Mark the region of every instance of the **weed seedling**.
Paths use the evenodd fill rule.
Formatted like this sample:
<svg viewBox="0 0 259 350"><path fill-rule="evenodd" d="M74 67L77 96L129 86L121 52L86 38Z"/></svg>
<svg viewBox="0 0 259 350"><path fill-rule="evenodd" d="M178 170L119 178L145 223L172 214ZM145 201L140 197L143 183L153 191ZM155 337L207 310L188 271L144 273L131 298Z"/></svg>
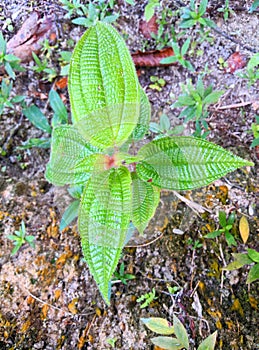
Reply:
<svg viewBox="0 0 259 350"><path fill-rule="evenodd" d="M232 230L234 222L235 222L235 213L233 212L230 214L228 218L227 217L225 212L224 211L220 211L219 214L219 222L222 228L218 230L211 232L204 237L207 238L215 238L221 235L222 234L224 234L227 242L228 246L237 246L237 243L234 237L231 233L230 231Z"/></svg>
<svg viewBox="0 0 259 350"><path fill-rule="evenodd" d="M144 301L145 302L140 305L141 310L143 308L144 308L148 307L153 301L157 299L156 294L155 288L153 288L151 292L141 295L137 300L136 299L137 303L140 303Z"/></svg>
<svg viewBox="0 0 259 350"><path fill-rule="evenodd" d="M57 73L55 69L54 68L48 67L49 63L49 60L45 56L41 62L40 58L33 52L32 51L32 55L36 65L31 68L33 70L38 73L44 72L46 74L45 79L50 82L57 76Z"/></svg>
<svg viewBox="0 0 259 350"><path fill-rule="evenodd" d="M161 334L161 336L151 338L151 342L156 346L162 349L178 350L183 349L190 349L187 331L181 321L173 314L173 327L166 319L154 317L148 318L141 318L141 320L147 328L156 333ZM217 332L215 332L209 336L199 345L198 350L214 350L216 342ZM173 335L174 333L175 337L168 337L168 335Z"/></svg>
<svg viewBox="0 0 259 350"><path fill-rule="evenodd" d="M179 28L190 28L198 24L203 28L206 26L213 27L215 26L215 24L212 20L203 17L206 12L207 4L208 4L208 0L201 0L200 4L198 7L195 0L191 0L190 3L189 7L185 7L182 9L182 13L181 17L182 21L179 26L181 27Z"/></svg>
<svg viewBox="0 0 259 350"><path fill-rule="evenodd" d="M171 129L171 124L169 119L167 115L166 114L162 114L160 118L160 119L159 123L151 122L149 128L150 131L158 135L154 138L157 139L167 136L180 134L183 130L184 129L183 125L179 125Z"/></svg>
<svg viewBox="0 0 259 350"><path fill-rule="evenodd" d="M259 116L256 115L255 118L255 123L252 123L251 128L252 134L253 132L254 140L252 142L251 146L252 148L258 146L259 146Z"/></svg>
<svg viewBox="0 0 259 350"><path fill-rule="evenodd" d="M246 283L248 284L253 282L259 279L259 252L253 249L248 248L246 253L233 253L234 261L227 265L224 269L225 270L230 271L238 269L246 265L253 265L250 269L247 279Z"/></svg>
<svg viewBox="0 0 259 350"><path fill-rule="evenodd" d="M15 79L15 74L14 70L19 71L25 71L25 69L24 68L20 66L20 60L19 58L12 54L7 54L6 51L6 42L3 36L2 32L0 32L0 67L3 65L7 74L8 74L10 78Z"/></svg>
<svg viewBox="0 0 259 350"><path fill-rule="evenodd" d="M122 262L119 268L119 271L115 271L114 274L114 279L113 277L112 281L114 284L115 280L117 280L121 281L123 284L127 285L127 281L130 280L135 279L135 275L127 273L125 273L125 266L123 262Z"/></svg>
<svg viewBox="0 0 259 350"><path fill-rule="evenodd" d="M51 132L51 152L45 175L49 182L61 186L67 184L73 186L83 186L78 213L78 228L81 238L83 254L106 303L110 305L111 280L127 240L129 230L134 227L142 234L154 214L159 202L161 188L178 191L197 188L208 184L239 167L253 165L253 163L242 159L224 149L205 140L184 136L164 137L147 143L135 152L129 146L143 139L148 132L149 128L151 109L149 101L139 82L131 56L123 39L111 25L102 22L98 22L88 29L76 46L71 58L68 85L71 107L72 124L55 124Z"/></svg>
<svg viewBox="0 0 259 350"><path fill-rule="evenodd" d="M14 104L19 104L20 102L23 106L23 101L25 100L25 96L19 95L17 95L13 97L11 97L11 93L13 85L13 82L6 79L2 79L1 85L0 96L0 116L2 115L5 108L13 109L15 108Z"/></svg>
<svg viewBox="0 0 259 350"><path fill-rule="evenodd" d="M190 38L188 38L184 43L182 47L180 48L177 42L173 42L171 45L174 53L174 55L169 57L163 58L160 63L165 64L169 64L177 62L185 68L186 68L193 72L195 70L191 63L188 61L184 59L184 57L186 54L189 48L190 44Z"/></svg>
<svg viewBox="0 0 259 350"><path fill-rule="evenodd" d="M27 236L26 234L26 230L25 225L23 220L21 223L21 225L19 231L15 231L15 234L13 235L7 235L7 238L13 241L14 245L14 247L12 250L11 255L12 255L16 254L23 244L27 243L33 248L35 248L35 242L34 244L35 237L30 235Z"/></svg>
<svg viewBox="0 0 259 350"><path fill-rule="evenodd" d="M22 110L23 113L30 121L35 127L50 135L51 135L52 129L54 127L61 124L68 124L68 114L65 106L59 95L56 91L52 89L49 94L49 101L52 109L54 113L52 120L52 126L49 123L47 118L37 106L32 105ZM45 138L33 138L26 141L23 145L18 147L20 149L29 149L33 147L44 148L50 148L50 137Z"/></svg>
<svg viewBox="0 0 259 350"><path fill-rule="evenodd" d="M74 20L73 18L72 23L79 25L85 26L86 27L90 27L95 25L97 21L101 21L107 23L111 23L117 20L120 14L110 14L114 6L114 0L108 0L110 1L102 0L96 0L92 1L87 5L81 3L80 0L73 0L73 3L71 3L67 0L61 0L63 5L64 9L68 11L66 17L69 18L73 15L78 16Z"/></svg>
<svg viewBox="0 0 259 350"><path fill-rule="evenodd" d="M160 78L156 76L151 76L150 79L150 81L153 83L149 85L149 89L150 88L154 90L156 90L160 92L165 85L166 83L164 79L162 78Z"/></svg>
<svg viewBox="0 0 259 350"><path fill-rule="evenodd" d="M259 53L257 53L253 55L248 62L245 72L237 73L237 75L244 79L248 80L248 87L250 87L256 83L259 79Z"/></svg>
<svg viewBox="0 0 259 350"><path fill-rule="evenodd" d="M218 9L218 12L222 12L223 13L223 17L226 22L229 18L230 14L233 14L234 13L229 4L229 0L225 0L225 2L224 6Z"/></svg>
<svg viewBox="0 0 259 350"><path fill-rule="evenodd" d="M195 119L196 132L195 132L194 136L201 136L202 128L206 129L203 137L207 136L209 128L206 119L208 116L208 107L209 105L217 102L224 92L222 91L213 91L213 86L211 85L205 89L203 82L201 77L199 77L195 88L189 79L186 85L182 85L183 94L179 96L177 101L172 105L173 108L178 107L187 107L180 113L179 117L184 117L185 122Z"/></svg>

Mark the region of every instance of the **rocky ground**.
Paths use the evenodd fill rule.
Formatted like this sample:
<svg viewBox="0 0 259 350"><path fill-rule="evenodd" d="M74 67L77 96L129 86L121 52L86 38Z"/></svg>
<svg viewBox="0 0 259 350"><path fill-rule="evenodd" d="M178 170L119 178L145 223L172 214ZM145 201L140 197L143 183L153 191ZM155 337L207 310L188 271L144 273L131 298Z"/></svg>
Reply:
<svg viewBox="0 0 259 350"><path fill-rule="evenodd" d="M246 251L247 246L258 250L258 148L250 148L253 136L250 130L259 106L259 87L258 82L249 87L246 80L231 72L220 64L219 57L226 61L233 52L239 52L247 58L259 50L258 12L247 13L252 1L228 1L233 10L227 22L218 10L226 1L209 1L207 14L228 37L212 30L204 40L200 40L201 34L198 28L188 30L183 37L191 37L193 42L188 58L195 68L194 74L179 65L160 67L137 67L139 79L151 102L153 112L152 121L158 121L161 114L166 112L173 126L183 123L177 117L180 110L170 108L181 92L181 84L190 78L196 83L198 74L203 74L205 85L213 84L214 89L226 91L217 105L211 105L208 120L210 131L208 139L255 163L255 167L241 169L200 190L181 193L184 197L207 209L202 213L197 213L174 193L164 191L156 214L142 238L134 237L125 249L121 260L125 265L126 272L135 275L135 279L128 281L126 285L118 281L113 284L111 308L106 307L83 259L76 224L59 233L59 224L65 202L69 201L66 189L52 187L44 178L44 170L49 157L49 149L37 149L23 150L16 148L31 137L42 137L43 133L34 127L22 114L20 104L13 109L7 108L0 117L0 233L0 293L1 297L0 314L0 349L99 349L117 349L154 349L149 339L155 335L141 324L140 318L153 316L167 318L170 322L175 312L187 329L192 349L196 349L203 338L218 329L217 349L259 350L258 323L259 281L246 285L249 266L230 272L221 270L232 260L232 253ZM10 40L33 11L54 18L54 48L50 53L47 64L60 72L59 51L72 49L85 29L81 26L73 25L70 19L64 19L66 12L59 1L22 1L9 0L0 2L0 25L6 40ZM23 65L27 70L17 74L12 94L26 96L26 104L35 103L51 121L52 115L48 100L48 93L54 85L68 108L69 102L66 88L55 85L60 79L59 73L50 82L44 73L32 71L33 61L29 59ZM123 1L115 1L114 12L120 12L116 27L125 38L131 52L161 48L161 42L145 37L140 27L146 1L135 1L135 7ZM236 218L232 231L238 243L236 247L227 245L224 235L212 240L204 238L207 233L218 228L218 211L235 212ZM10 256L13 244L6 236L19 229L22 220L24 220L28 234L35 236L35 250L25 243L16 255ZM177 11L183 4L179 1L162 1L156 11L157 17L161 19L167 8L177 13L166 18L165 31L169 31L173 25L179 33L179 15ZM250 233L247 243L243 243L238 227L241 216L248 218ZM145 308L141 308L136 299L152 290L156 290L156 298ZM158 90L150 87L152 76L164 79L165 84ZM185 125L183 133L189 135L194 131L193 121ZM178 287L173 294L168 292L168 287ZM6 73L2 72L0 78L6 77ZM41 53L42 60L46 53Z"/></svg>

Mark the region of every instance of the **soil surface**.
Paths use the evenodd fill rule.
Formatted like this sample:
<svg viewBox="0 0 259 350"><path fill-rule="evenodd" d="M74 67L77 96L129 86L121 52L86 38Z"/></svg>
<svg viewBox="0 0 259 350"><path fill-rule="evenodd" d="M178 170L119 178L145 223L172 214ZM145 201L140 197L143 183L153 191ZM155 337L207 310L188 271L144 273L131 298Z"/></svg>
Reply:
<svg viewBox="0 0 259 350"><path fill-rule="evenodd" d="M186 58L196 67L194 74L179 65L160 67L138 67L139 79L152 104L152 121L158 121L162 113L167 114L173 127L182 123L178 116L181 109L170 108L181 92L181 84L190 78L196 84L198 74L203 75L205 86L212 84L214 89L225 91L217 105L210 105L208 121L210 132L207 139L224 147L238 155L254 162L255 166L240 169L200 190L183 192L182 196L206 209L200 214L173 192L163 192L159 207L143 237L134 237L125 249L119 265L123 262L127 273L135 274L135 279L127 281L126 285L117 280L113 283L111 306L106 307L83 259L76 224L60 232L59 225L63 210L71 200L65 188L56 188L45 180L44 173L49 157L49 149L34 148L26 150L17 148L30 138L48 136L33 126L22 113L22 107L17 103L14 108L6 108L0 118L0 285L0 349L43 349L48 350L103 349L154 349L150 339L156 336L139 321L144 317L162 317L171 322L175 313L186 327L192 349L197 349L202 339L218 329L216 349L259 350L258 316L259 298L259 283L245 284L250 265L228 273L221 269L233 260L231 253L245 252L248 247L259 250L258 213L258 148L250 148L253 138L251 127L259 107L259 82L249 86L247 81L236 74L244 72L245 68L232 73L219 62L221 57L225 62L233 52L239 52L248 60L254 52L259 52L259 25L258 12L247 13L252 1L229 1L231 12L227 22L218 10L226 2L210 0L206 15L215 21L221 33L211 30L202 41L199 27L186 30L178 40L182 44L185 38L190 37L193 44ZM24 64L25 71L17 73L11 96L24 95L27 105L36 104L51 121L53 114L47 97L50 90L54 85L69 110L67 88L58 88L56 84L60 79L60 50L71 51L86 28L72 24L59 1L29 1L1 0L0 5L0 26L6 39L10 40L35 9L41 18L45 15L54 18L53 50L49 54L48 65L58 71L52 81L46 73L32 71L33 63L30 59ZM161 48L161 42L145 37L140 27L147 1L136 1L134 7L122 0L115 2L113 11L121 14L114 25L124 37L131 52ZM238 246L228 246L223 234L215 239L203 238L207 233L219 228L218 211L235 212L236 218L232 231ZM165 15L164 31L170 33L172 26L179 34L179 10L184 4L180 1L163 1L155 13L159 20ZM20 227L24 219L27 234L35 236L35 250L25 243L16 255L10 256L13 244L7 237ZM249 221L250 233L247 243L243 243L239 230L239 221L243 215ZM143 309L137 299L154 289L157 297ZM151 86L151 76L164 79L165 84L157 89ZM191 120L184 128L183 134L191 135L196 127ZM8 76L5 72L1 72L0 80ZM40 52L42 61L47 53ZM173 293L169 293L168 287L175 288ZM172 16L166 10L172 10Z"/></svg>

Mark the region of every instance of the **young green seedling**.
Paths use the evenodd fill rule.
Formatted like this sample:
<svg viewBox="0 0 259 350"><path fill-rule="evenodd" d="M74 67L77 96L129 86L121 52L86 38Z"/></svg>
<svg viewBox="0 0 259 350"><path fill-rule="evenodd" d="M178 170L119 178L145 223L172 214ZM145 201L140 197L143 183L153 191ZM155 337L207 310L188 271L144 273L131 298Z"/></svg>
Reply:
<svg viewBox="0 0 259 350"><path fill-rule="evenodd" d="M22 71L26 70L24 68L20 66L20 59L14 55L12 54L8 54L6 50L7 50L7 45L2 33L1 31L0 34L0 66L3 65L7 74L8 74L10 78L15 79L15 74L14 70L18 71Z"/></svg>
<svg viewBox="0 0 259 350"><path fill-rule="evenodd" d="M208 0L201 0L199 6L196 6L196 2L195 0L191 0L190 3L189 7L185 7L183 8L183 12L181 16L182 21L179 26L181 28L190 28L198 24L200 24L201 28L205 26L214 27L215 23L211 20L203 17L206 12L207 4L208 4Z"/></svg>
<svg viewBox="0 0 259 350"><path fill-rule="evenodd" d="M23 220L21 223L21 225L19 231L15 231L15 234L13 235L7 235L7 238L13 241L14 243L14 247L12 250L11 255L12 255L16 254L23 244L27 243L33 248L35 248L35 242L34 244L35 237L31 235L26 236L26 230L25 225Z"/></svg>
<svg viewBox="0 0 259 350"><path fill-rule="evenodd" d="M173 314L173 326L165 319L157 317L141 318L141 320L147 328L156 333L161 334L161 336L151 338L151 342L155 345L162 349L172 350L189 349L189 343L187 331L181 321ZM209 336L199 345L198 350L214 350L216 342L217 332L215 332ZM176 337L170 337L167 335L172 335L172 333Z"/></svg>
<svg viewBox="0 0 259 350"><path fill-rule="evenodd" d="M225 270L230 271L238 269L246 265L250 265L253 264L248 274L247 280L246 283L251 283L259 279L259 252L258 252L254 249L247 248L247 253L233 253L234 261L228 264L224 269Z"/></svg>
<svg viewBox="0 0 259 350"><path fill-rule="evenodd" d="M209 238L215 238L219 236L223 233L225 236L228 246L235 245L233 246L237 246L237 243L234 237L231 233L230 231L232 230L234 222L235 222L235 214L236 213L232 212L227 219L226 214L224 211L220 211L219 214L219 222L222 227L222 228L215 231L211 232L204 237Z"/></svg>
<svg viewBox="0 0 259 350"><path fill-rule="evenodd" d="M78 215L78 228L81 238L83 254L106 303L110 304L111 280L127 238L128 228L133 225L142 233L153 216L158 205L161 188L172 190L185 190L204 186L223 176L239 167L253 165L218 146L203 140L192 137L165 137L146 144L135 154L128 153L130 144L142 139L148 131L150 118L150 105L147 97L140 86L134 65L129 52L123 39L111 25L98 22L94 26L88 29L76 46L71 59L68 85L72 112L72 125L58 125L54 127L51 136L51 155L46 171L46 177L51 183L61 186L66 184L83 186Z"/></svg>

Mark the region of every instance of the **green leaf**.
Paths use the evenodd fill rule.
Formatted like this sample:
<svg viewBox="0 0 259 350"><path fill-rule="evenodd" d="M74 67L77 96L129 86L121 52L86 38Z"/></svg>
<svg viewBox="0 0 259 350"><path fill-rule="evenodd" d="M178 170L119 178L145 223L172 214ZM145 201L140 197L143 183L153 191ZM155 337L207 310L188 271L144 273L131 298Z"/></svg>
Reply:
<svg viewBox="0 0 259 350"><path fill-rule="evenodd" d="M153 216L157 207L159 203L160 195L160 190L157 188L151 185L151 183L143 181L137 177L136 173L132 173L132 221L134 225L138 230L142 234L148 223Z"/></svg>
<svg viewBox="0 0 259 350"><path fill-rule="evenodd" d="M204 339L200 345L199 344L198 350L214 350L216 342L217 335L217 331L207 337L205 340Z"/></svg>
<svg viewBox="0 0 259 350"><path fill-rule="evenodd" d="M142 160L137 164L136 169L138 176L144 181L152 180L152 185L162 188L173 190L184 190L197 188L205 186L239 167L249 165L253 165L253 163L242 159L225 150L221 147L202 139L191 137L168 137L153 141L141 148L138 155Z"/></svg>
<svg viewBox="0 0 259 350"><path fill-rule="evenodd" d="M5 69L8 75L13 79L15 79L15 74L9 62L6 62L4 66L5 66Z"/></svg>
<svg viewBox="0 0 259 350"><path fill-rule="evenodd" d="M90 179L84 191L81 202L79 213L78 227L81 238L83 253L92 274L107 304L110 304L109 289L110 281L119 260L126 236L130 220L131 194L131 177L128 169L124 167L110 169L98 178L94 177Z"/></svg>
<svg viewBox="0 0 259 350"><path fill-rule="evenodd" d="M80 202L79 200L74 200L74 201L70 203L70 204L63 214L61 220L59 228L60 230L61 231L69 225L78 215L78 213Z"/></svg>
<svg viewBox="0 0 259 350"><path fill-rule="evenodd" d="M182 56L183 56L187 53L190 43L191 39L189 37L184 43L182 47L181 52Z"/></svg>
<svg viewBox="0 0 259 350"><path fill-rule="evenodd" d="M259 279L259 263L255 264L255 265L251 267L250 271L249 271L246 283L248 284L253 282L258 279Z"/></svg>
<svg viewBox="0 0 259 350"><path fill-rule="evenodd" d="M66 125L58 126L53 129L51 141L51 149L50 160L47 166L45 175L47 180L55 185L74 184L83 184L90 178L90 174L83 169L80 163L84 161L90 156L99 151L96 148L88 144L72 126Z"/></svg>
<svg viewBox="0 0 259 350"><path fill-rule="evenodd" d="M133 140L141 140L147 132L149 128L149 123L151 115L151 108L149 100L141 86L140 89L140 105L139 118L137 122L137 124L131 136Z"/></svg>
<svg viewBox="0 0 259 350"><path fill-rule="evenodd" d="M248 257L254 261L255 262L259 262L259 252L256 251L256 250L248 248L247 250L248 254Z"/></svg>
<svg viewBox="0 0 259 350"><path fill-rule="evenodd" d="M215 91L206 96L204 100L203 99L203 104L212 104L217 102L222 95L223 95L224 91Z"/></svg>
<svg viewBox="0 0 259 350"><path fill-rule="evenodd" d="M58 93L54 90L52 88L49 94L49 101L52 108L55 114L54 115L52 122L53 126L55 126L58 124L66 124L68 121L68 116L66 108Z"/></svg>
<svg viewBox="0 0 259 350"><path fill-rule="evenodd" d="M188 335L185 328L179 319L174 315L173 316L173 323L175 334L178 340L182 346L188 349L189 347Z"/></svg>
<svg viewBox="0 0 259 350"><path fill-rule="evenodd" d="M23 114L31 121L31 123L39 129L50 134L52 130L49 124L47 119L38 107L34 105L31 105L31 106L22 110Z"/></svg>
<svg viewBox="0 0 259 350"><path fill-rule="evenodd" d="M167 115L166 114L162 114L160 118L160 125L161 129L165 131L169 130L171 125L170 126L170 121Z"/></svg>
<svg viewBox="0 0 259 350"><path fill-rule="evenodd" d="M198 12L200 16L203 16L205 14L208 2L208 0L201 0L201 2L199 6Z"/></svg>
<svg viewBox="0 0 259 350"><path fill-rule="evenodd" d="M228 246L234 245L232 246L237 246L237 243L233 235L228 232L225 232L225 236Z"/></svg>
<svg viewBox="0 0 259 350"><path fill-rule="evenodd" d="M19 149L29 149L34 147L43 148L45 149L50 148L50 138L31 138L25 142L20 146L16 148Z"/></svg>
<svg viewBox="0 0 259 350"><path fill-rule="evenodd" d="M227 266L222 269L225 270L230 271L238 269L244 266L244 265L251 264L253 261L249 258L247 254L239 253L234 253L232 254L235 260L227 265Z"/></svg>
<svg viewBox="0 0 259 350"><path fill-rule="evenodd" d="M169 337L161 336L157 337L151 338L151 342L155 345L158 346L163 349L168 350L178 350L183 348L184 347L180 344L178 339Z"/></svg>
<svg viewBox="0 0 259 350"><path fill-rule="evenodd" d="M224 211L220 211L219 214L219 222L222 227L226 227L227 223L226 217L226 213Z"/></svg>
<svg viewBox="0 0 259 350"><path fill-rule="evenodd" d="M98 21L97 24L86 31L77 44L73 53L70 65L69 81L68 83L73 121L78 123L77 125L79 130L86 139L98 147L103 148L119 146L127 140L134 129L139 119L140 92L138 79L132 59L124 40L112 26ZM100 113L96 112L100 109Z"/></svg>
<svg viewBox="0 0 259 350"><path fill-rule="evenodd" d="M163 64L171 64L177 62L178 60L176 56L168 56L170 57L166 57L162 59L161 59L160 63Z"/></svg>
<svg viewBox="0 0 259 350"><path fill-rule="evenodd" d="M259 0L254 0L251 6L252 7L250 7L248 12L251 13L256 10L259 5Z"/></svg>
<svg viewBox="0 0 259 350"><path fill-rule="evenodd" d="M219 231L215 231L211 232L204 236L206 238L212 239L217 237L223 232Z"/></svg>
<svg viewBox="0 0 259 350"><path fill-rule="evenodd" d="M189 28L193 27L196 23L197 21L193 19L187 19L189 20L184 20L180 23L179 27L183 29Z"/></svg>
<svg viewBox="0 0 259 350"><path fill-rule="evenodd" d="M1 54L4 55L6 51L6 42L3 36L3 34L1 30L0 32L0 56Z"/></svg>
<svg viewBox="0 0 259 350"><path fill-rule="evenodd" d="M174 328L169 323L166 319L155 317L151 317L149 318L141 318L140 320L144 323L147 328L156 333L164 335L169 335L174 334Z"/></svg>
<svg viewBox="0 0 259 350"><path fill-rule="evenodd" d="M255 54L250 58L250 59L247 65L247 69L249 70L253 70L255 67L259 66L259 52Z"/></svg>

